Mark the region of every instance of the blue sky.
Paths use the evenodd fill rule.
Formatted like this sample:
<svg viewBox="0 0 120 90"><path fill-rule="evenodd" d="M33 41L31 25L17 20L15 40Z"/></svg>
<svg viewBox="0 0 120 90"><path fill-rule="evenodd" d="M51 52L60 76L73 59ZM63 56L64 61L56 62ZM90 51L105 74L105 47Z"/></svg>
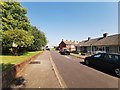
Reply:
<svg viewBox="0 0 120 90"><path fill-rule="evenodd" d="M103 36L101 35L105 32L109 33L109 35L112 35L118 33L118 3L116 2L70 2L72 3L68 2L21 2L21 5L27 9L27 15L32 25L36 26L42 31L46 34L47 39L49 40L49 44L50 46L57 45L62 39L67 40L75 40L79 41L87 39L89 37L93 38Z"/></svg>

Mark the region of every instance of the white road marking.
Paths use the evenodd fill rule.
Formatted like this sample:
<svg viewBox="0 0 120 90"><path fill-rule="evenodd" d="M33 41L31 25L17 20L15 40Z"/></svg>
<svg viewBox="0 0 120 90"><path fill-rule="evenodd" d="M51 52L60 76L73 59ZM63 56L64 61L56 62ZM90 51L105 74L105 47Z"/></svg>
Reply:
<svg viewBox="0 0 120 90"><path fill-rule="evenodd" d="M69 59L71 58L67 56L66 56L65 57Z"/></svg>

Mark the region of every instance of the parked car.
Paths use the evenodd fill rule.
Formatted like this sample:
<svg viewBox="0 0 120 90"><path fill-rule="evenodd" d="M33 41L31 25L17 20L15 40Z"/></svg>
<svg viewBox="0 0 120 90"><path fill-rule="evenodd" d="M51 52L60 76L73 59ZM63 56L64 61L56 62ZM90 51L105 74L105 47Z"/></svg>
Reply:
<svg viewBox="0 0 120 90"><path fill-rule="evenodd" d="M50 51L50 48L46 48L46 50Z"/></svg>
<svg viewBox="0 0 120 90"><path fill-rule="evenodd" d="M64 48L59 51L62 55L70 55L70 51L68 49Z"/></svg>
<svg viewBox="0 0 120 90"><path fill-rule="evenodd" d="M116 54L106 53L100 53L93 55L89 57L86 57L85 60L85 64L88 65L94 65L102 68L107 70L114 71L115 74L120 77L120 54Z"/></svg>

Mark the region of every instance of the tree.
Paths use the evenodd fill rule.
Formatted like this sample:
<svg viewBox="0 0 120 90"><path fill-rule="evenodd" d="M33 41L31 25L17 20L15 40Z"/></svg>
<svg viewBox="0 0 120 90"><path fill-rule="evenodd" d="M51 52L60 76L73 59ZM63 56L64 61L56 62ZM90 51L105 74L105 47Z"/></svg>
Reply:
<svg viewBox="0 0 120 90"><path fill-rule="evenodd" d="M3 32L3 46L6 47L13 47L13 44L17 45L16 46L15 51L13 53L16 55L17 52L20 47L27 47L33 44L34 40L33 41L34 37L35 36L30 35L32 34L28 32L23 30L17 29L13 30L8 30Z"/></svg>
<svg viewBox="0 0 120 90"><path fill-rule="evenodd" d="M28 47L31 48L33 50L40 50L41 48L42 47L46 45L47 44L47 40L45 34L41 31L37 29L37 27L32 26L31 29L31 33L34 37L34 44L33 42L32 46Z"/></svg>
<svg viewBox="0 0 120 90"><path fill-rule="evenodd" d="M0 54L2 54L2 31L0 29Z"/></svg>
<svg viewBox="0 0 120 90"><path fill-rule="evenodd" d="M3 52L4 50L5 52L5 53L10 50L13 46L13 44L17 46L17 47L14 53L14 55L16 51L17 53L20 47L26 47L24 48L30 47L34 50L40 50L42 46L45 46L47 42L46 39L45 34L41 31L40 31L35 27L31 26L29 21L26 15L27 14L27 10L21 6L22 5L18 2L11 2L7 1L9 2L0 2L1 9L0 10L1 14L0 12L1 19L0 26L1 31L0 34L1 34L3 35L2 39L0 39L0 41L2 41Z"/></svg>
<svg viewBox="0 0 120 90"><path fill-rule="evenodd" d="M1 27L0 25L1 30L5 31L8 30L12 30L16 29L17 26L18 29L22 29L28 31L30 28L30 23L27 17L26 18L27 10L24 8L23 8L19 2L0 2L1 9L0 13L1 11L0 15L2 20L1 19L2 23L1 21Z"/></svg>
<svg viewBox="0 0 120 90"><path fill-rule="evenodd" d="M24 8L23 8L19 2L12 2L8 1L6 2L0 2L1 10L0 8L1 23L0 21L1 26L0 24L0 29L3 34L2 40L2 44L3 52L5 51L5 53L8 53L9 50L12 46L13 40L14 42L14 43L18 44L18 45L17 49L19 46L23 45L21 46L27 46L29 41L30 44L29 39L30 34L29 36L28 34L28 37L23 34L25 33L29 33L27 32L23 32L25 31L29 31L30 27L30 23L27 17L26 18L27 10ZM20 32L22 38L22 36L25 36L25 38L28 38L28 39L24 39L23 41L25 40L28 42L23 42L18 38L20 37L15 37L14 33L15 34L17 34L16 32L20 33L18 32ZM15 50L17 51L19 49ZM21 32L19 31L21 30ZM12 35L14 36L11 36Z"/></svg>

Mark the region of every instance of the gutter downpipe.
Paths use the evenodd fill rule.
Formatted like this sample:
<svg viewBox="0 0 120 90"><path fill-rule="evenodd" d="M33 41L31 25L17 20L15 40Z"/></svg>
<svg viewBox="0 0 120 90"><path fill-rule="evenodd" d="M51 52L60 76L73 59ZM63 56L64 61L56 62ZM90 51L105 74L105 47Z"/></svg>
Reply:
<svg viewBox="0 0 120 90"><path fill-rule="evenodd" d="M91 46L91 56L93 54L92 49L92 43Z"/></svg>

